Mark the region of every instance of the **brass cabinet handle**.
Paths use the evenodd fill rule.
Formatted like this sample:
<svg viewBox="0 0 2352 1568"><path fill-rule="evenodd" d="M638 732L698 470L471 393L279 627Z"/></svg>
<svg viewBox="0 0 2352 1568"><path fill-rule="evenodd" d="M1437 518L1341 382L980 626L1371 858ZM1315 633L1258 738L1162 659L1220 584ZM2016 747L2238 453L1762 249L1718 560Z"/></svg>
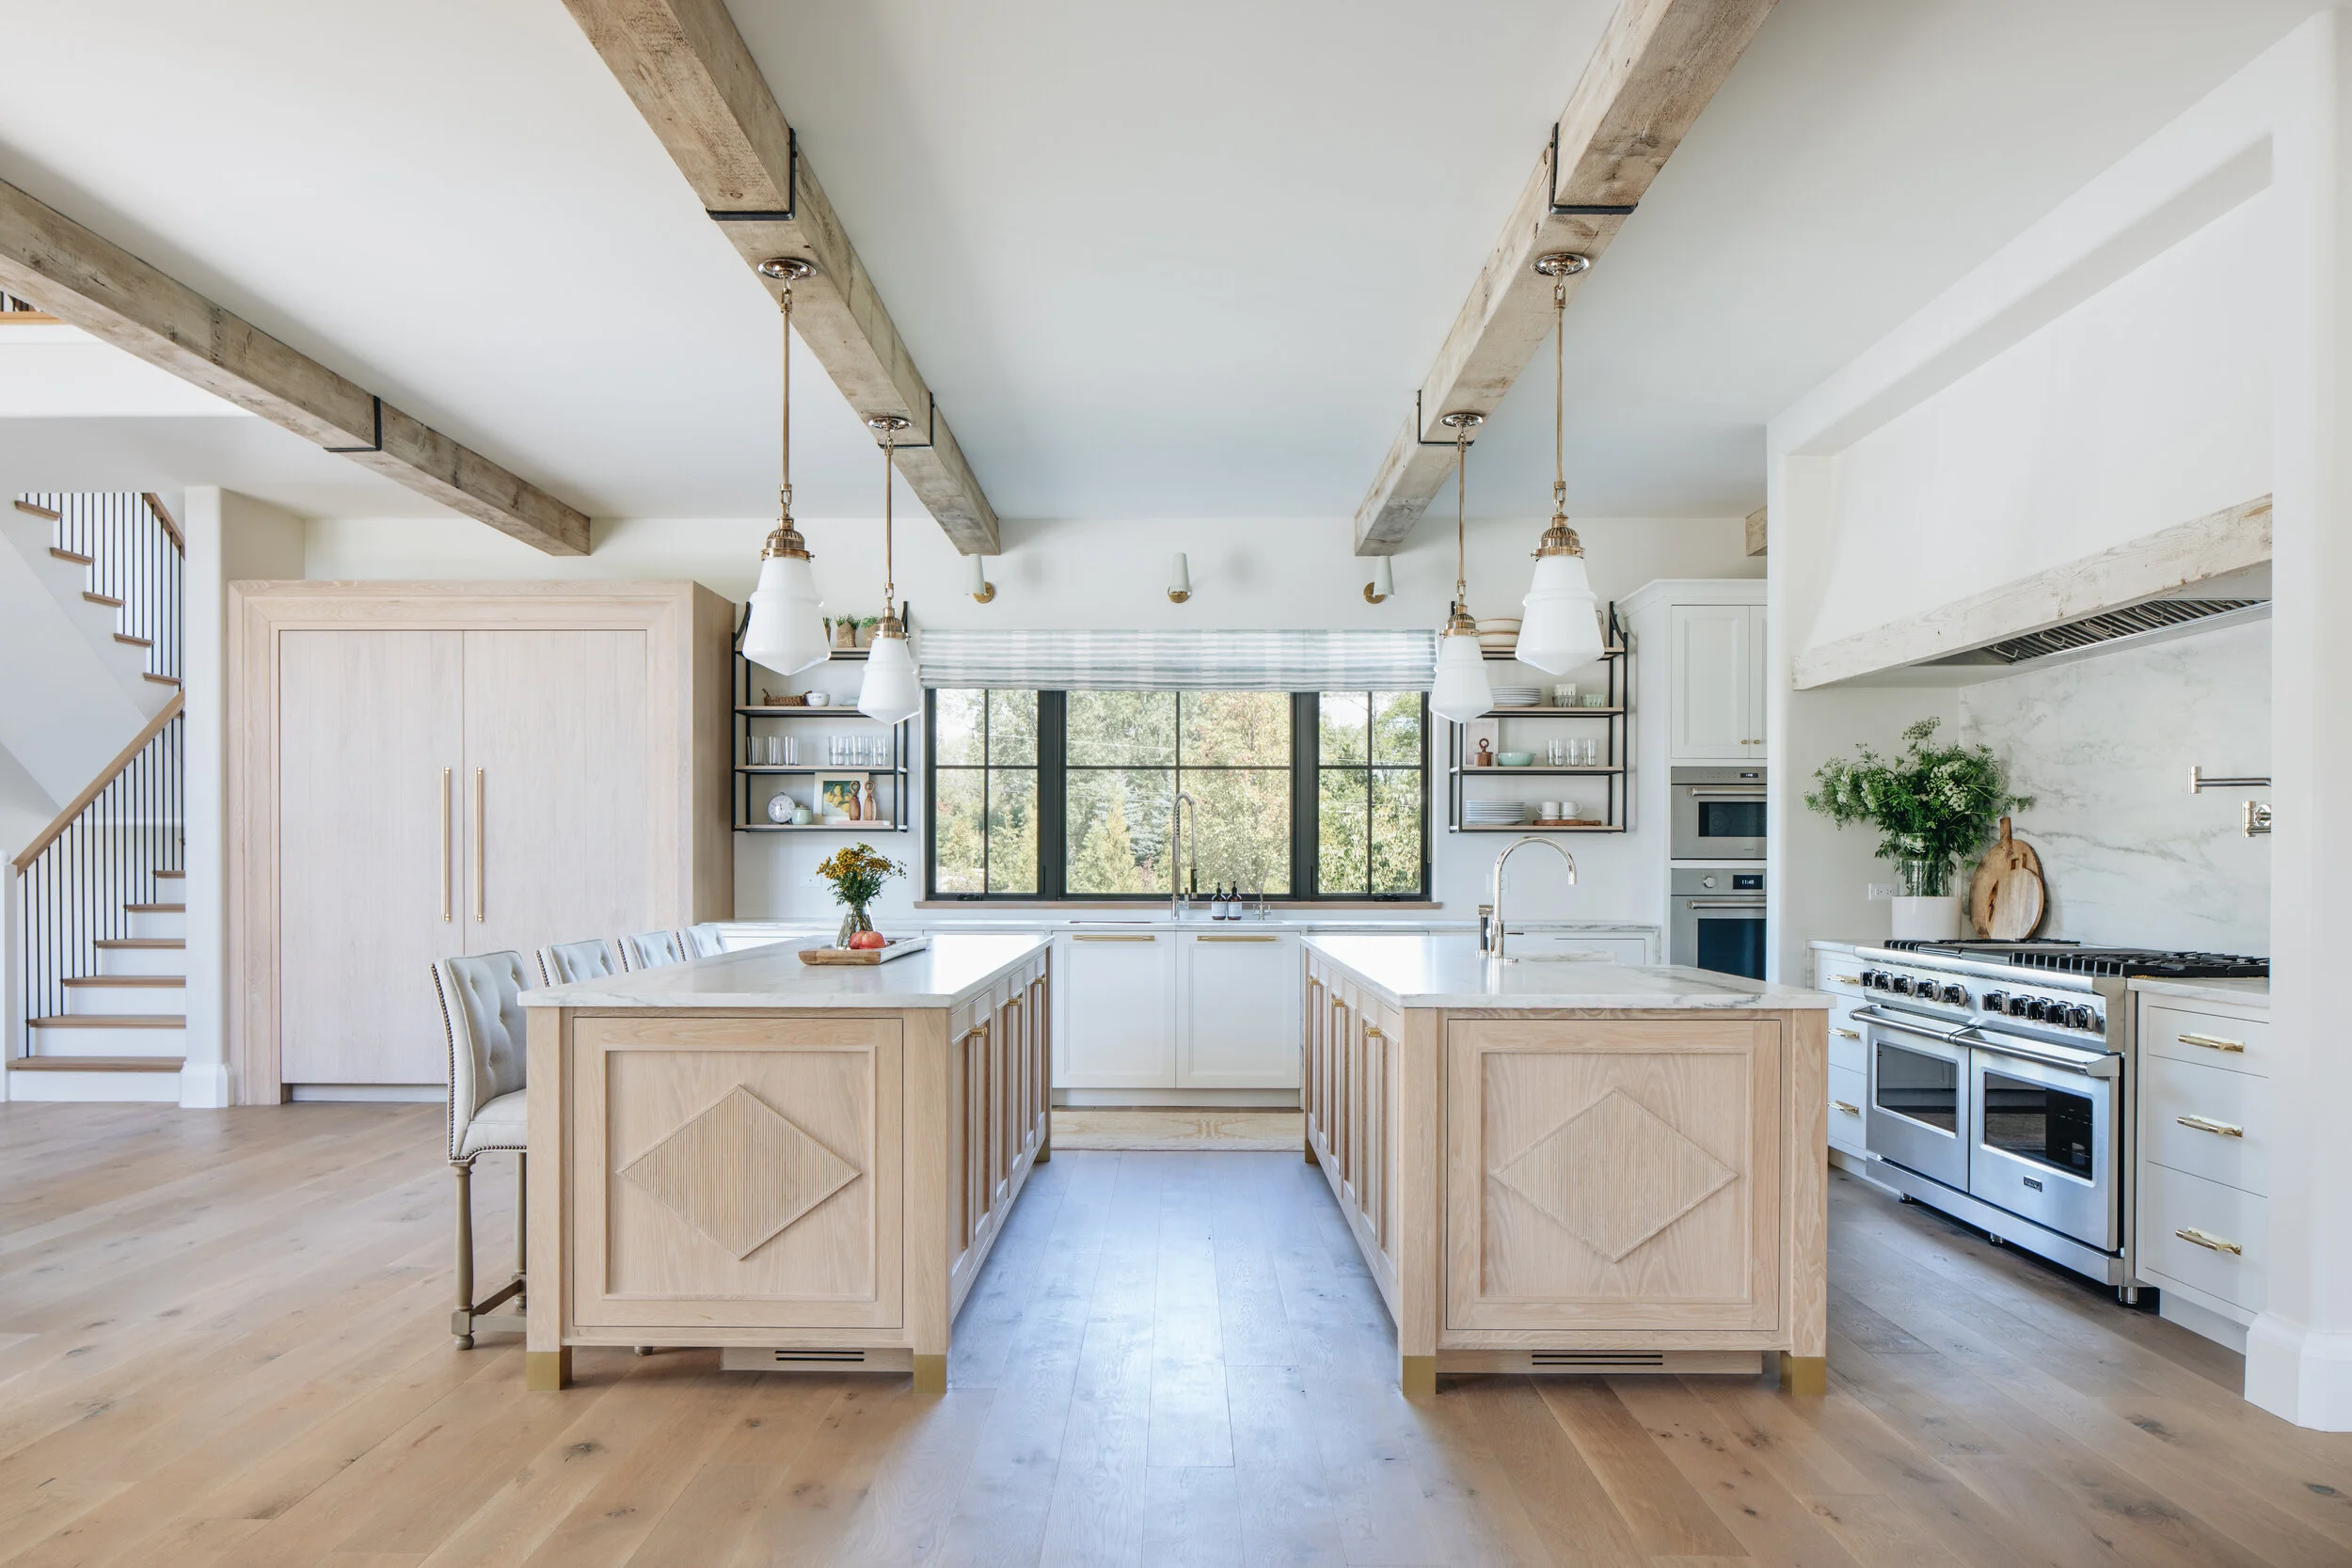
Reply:
<svg viewBox="0 0 2352 1568"><path fill-rule="evenodd" d="M1860 977L1856 975L1844 975L1833 974L1829 977L1834 983L1857 986L1861 984Z"/></svg>
<svg viewBox="0 0 2352 1568"><path fill-rule="evenodd" d="M2205 1249L2238 1256L2243 1256L2243 1247L2238 1243L2214 1236L2193 1227L2181 1227L2174 1232L2177 1237Z"/></svg>
<svg viewBox="0 0 2352 1568"><path fill-rule="evenodd" d="M1156 936L1150 934L1108 933L1075 933L1072 940L1078 942L1155 942Z"/></svg>
<svg viewBox="0 0 2352 1568"><path fill-rule="evenodd" d="M1367 1039L1379 1038L1386 1038L1383 1032L1378 1026L1366 1024L1362 1033Z"/></svg>
<svg viewBox="0 0 2352 1568"><path fill-rule="evenodd" d="M2184 1115L2175 1117L2176 1123L2181 1126L2224 1137L2244 1138L2244 1130L2242 1126L2222 1122L2193 1115Z"/></svg>
<svg viewBox="0 0 2352 1568"><path fill-rule="evenodd" d="M475 817L474 847L475 916L477 924L486 921L485 827L486 817L485 801L485 769L477 767L475 777Z"/></svg>
<svg viewBox="0 0 2352 1568"><path fill-rule="evenodd" d="M1855 1104L1839 1100L1834 1100L1830 1102L1834 1108L1848 1115L1860 1116L1860 1108Z"/></svg>
<svg viewBox="0 0 2352 1568"><path fill-rule="evenodd" d="M1859 1039L1861 1036L1859 1031L1851 1028L1839 1027L1835 1031L1839 1037L1851 1039Z"/></svg>
<svg viewBox="0 0 2352 1568"><path fill-rule="evenodd" d="M2184 1032L2177 1035L2177 1038L2184 1043L2228 1053L2243 1053L2246 1048L2243 1041L2203 1035Z"/></svg>
<svg viewBox="0 0 2352 1568"><path fill-rule="evenodd" d="M1196 933L1195 941L1204 942L1275 942L1280 940L1277 934L1232 934Z"/></svg>
<svg viewBox="0 0 2352 1568"><path fill-rule="evenodd" d="M452 829L451 791L453 769L445 768L441 770L439 794L440 847L439 874L441 918L446 924L453 920Z"/></svg>

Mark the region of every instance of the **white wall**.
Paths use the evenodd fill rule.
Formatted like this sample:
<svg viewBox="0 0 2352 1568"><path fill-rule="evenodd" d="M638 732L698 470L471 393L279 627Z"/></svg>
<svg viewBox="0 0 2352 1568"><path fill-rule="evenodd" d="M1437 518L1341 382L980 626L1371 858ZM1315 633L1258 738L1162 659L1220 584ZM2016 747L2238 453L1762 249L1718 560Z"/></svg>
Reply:
<svg viewBox="0 0 2352 1568"><path fill-rule="evenodd" d="M2213 775L2267 775L2271 768L2271 627L2258 623L2008 677L1962 690L1960 734L1988 746L2006 763L2013 788L2036 802L2017 815L2015 829L2040 854L2050 900L2042 935L2100 942L2266 955L2270 952L2271 838L2243 836L2238 815L2241 799L2270 799L2267 789L2190 795L2185 781L2193 765Z"/></svg>
<svg viewBox="0 0 2352 1568"><path fill-rule="evenodd" d="M23 848L54 818L62 802L53 799L6 747L0 747L0 860L11 857Z"/></svg>
<svg viewBox="0 0 2352 1568"><path fill-rule="evenodd" d="M894 564L914 626L1104 627L1433 627L1440 624L1454 577L1454 533L1433 515L1393 562L1397 594L1378 607L1362 600L1372 563L1352 554L1346 519L1160 523L1006 523L1006 554L988 562L996 600L977 606L963 593L966 563L922 516L899 519ZM315 579L420 578L691 577L739 603L752 587L766 520L598 522L588 558L550 559L470 522L312 522L305 574ZM1740 519L1579 519L1594 584L1605 601L1657 578L1759 576L1763 562L1746 557ZM1660 913L1637 867L1665 858L1662 822L1628 836L1575 840L1581 879L1568 890L1545 862L1517 888L1528 915L1655 921ZM832 907L811 874L832 843L748 833L738 839L737 898L740 917L825 916ZM880 520L803 521L827 605L866 615L879 612L882 569ZM1482 614L1516 614L1543 521L1472 524L1469 531L1470 603ZM1494 844L1434 833L1433 892L1456 915L1468 917L1481 898ZM1180 607L1164 594L1172 552L1188 553L1194 597ZM914 884L897 882L877 911L883 919L905 911ZM853 696L859 666L847 664L825 677L838 692ZM921 836L912 833L884 849L919 866Z"/></svg>
<svg viewBox="0 0 2352 1568"><path fill-rule="evenodd" d="M225 728L227 678L226 587L231 580L298 578L302 568L305 531L301 520L263 502L217 488L193 487L185 492L183 521L185 540L183 669L186 839L183 860L187 968L187 1056L182 1078L182 1104L193 1108L221 1108L234 1102L226 1054L225 942L227 922Z"/></svg>

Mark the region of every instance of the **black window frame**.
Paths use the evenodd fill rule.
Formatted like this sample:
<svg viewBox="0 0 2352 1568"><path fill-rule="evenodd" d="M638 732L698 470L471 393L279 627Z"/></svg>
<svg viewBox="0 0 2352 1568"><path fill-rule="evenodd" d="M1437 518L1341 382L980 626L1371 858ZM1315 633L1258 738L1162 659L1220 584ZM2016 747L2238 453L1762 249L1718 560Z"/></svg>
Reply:
<svg viewBox="0 0 2352 1568"><path fill-rule="evenodd" d="M1037 893L941 892L937 886L937 691L927 688L924 702L923 888L926 902L1027 904L1070 902L1148 903L1168 897L1167 890L1134 894L1067 893L1067 691L1025 688L974 689L1036 690L1037 704ZM1367 770L1416 771L1421 781L1420 886L1406 893L1324 892L1319 883L1320 784L1320 691L1291 692L1291 892L1268 896L1280 903L1425 903L1431 900L1433 815L1431 717L1426 693L1421 693L1419 764L1365 764Z"/></svg>

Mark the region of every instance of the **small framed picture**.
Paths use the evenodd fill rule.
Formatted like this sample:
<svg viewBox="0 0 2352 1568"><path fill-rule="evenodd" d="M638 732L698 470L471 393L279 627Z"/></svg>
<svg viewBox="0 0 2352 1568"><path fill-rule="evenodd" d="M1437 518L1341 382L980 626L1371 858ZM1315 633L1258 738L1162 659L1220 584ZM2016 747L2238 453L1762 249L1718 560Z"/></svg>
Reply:
<svg viewBox="0 0 2352 1568"><path fill-rule="evenodd" d="M817 773L814 783L819 820L827 822L855 821L863 818L862 797L866 779L863 773Z"/></svg>

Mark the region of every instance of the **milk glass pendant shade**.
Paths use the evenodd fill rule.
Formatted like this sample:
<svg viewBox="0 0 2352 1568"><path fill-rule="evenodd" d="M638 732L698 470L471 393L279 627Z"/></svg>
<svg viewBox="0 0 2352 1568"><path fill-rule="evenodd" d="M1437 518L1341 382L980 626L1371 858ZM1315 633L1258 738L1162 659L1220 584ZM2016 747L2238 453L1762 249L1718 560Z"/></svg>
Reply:
<svg viewBox="0 0 2352 1568"><path fill-rule="evenodd" d="M762 275L779 282L783 330L782 430L779 522L765 543L761 566L739 646L745 658L786 676L826 661L831 654L808 553L790 514L792 495L789 467L789 402L792 283L815 275L813 264L792 258L774 258L759 264Z"/></svg>
<svg viewBox="0 0 2352 1568"><path fill-rule="evenodd" d="M1586 259L1573 253L1555 253L1537 260L1536 270L1554 279L1555 335L1555 473L1552 517L1535 553L1536 565L1525 606L1515 654L1518 661L1551 674L1564 674L1599 659L1605 648L1598 626L1597 599L1591 587L1581 543L1566 518L1564 464L1565 398L1563 333L1567 278L1586 269Z"/></svg>
<svg viewBox="0 0 2352 1568"><path fill-rule="evenodd" d="M914 716L921 708L921 692L917 669L912 657L903 622L897 612L892 558L895 436L909 427L909 421L898 416L874 416L866 421L883 438L885 483L885 578L884 612L874 632L857 705L860 713L892 726Z"/></svg>
<svg viewBox="0 0 2352 1568"><path fill-rule="evenodd" d="M1480 717L1492 708L1492 695L1476 626L1467 610L1465 534L1463 504L1468 432L1483 421L1483 415L1456 411L1444 416L1442 422L1455 430L1457 452L1457 581L1446 626L1441 629L1430 702L1431 711L1456 726Z"/></svg>

